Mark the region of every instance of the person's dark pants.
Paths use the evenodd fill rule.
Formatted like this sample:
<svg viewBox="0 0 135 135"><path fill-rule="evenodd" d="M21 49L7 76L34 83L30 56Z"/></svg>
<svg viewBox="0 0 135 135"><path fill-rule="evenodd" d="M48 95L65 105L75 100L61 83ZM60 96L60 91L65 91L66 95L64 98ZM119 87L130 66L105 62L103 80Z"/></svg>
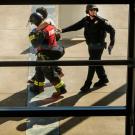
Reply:
<svg viewBox="0 0 135 135"><path fill-rule="evenodd" d="M33 77L30 79L34 81L36 79L36 75L37 76L40 74L44 74L41 72L43 72L41 68L37 66L35 68L35 73ZM61 67L57 66L55 66L54 69L59 75L62 69ZM44 81L46 80L44 79L43 79Z"/></svg>
<svg viewBox="0 0 135 135"><path fill-rule="evenodd" d="M34 76L35 80L37 80L39 82L44 82L45 80L46 77L50 82L51 83L55 85L56 84L60 82L61 81L58 74L55 70L56 66L37 66L36 69L35 78ZM49 60L49 58L45 57L47 56L43 54L45 53L40 53L39 57L37 54L37 60Z"/></svg>
<svg viewBox="0 0 135 135"><path fill-rule="evenodd" d="M47 58L49 60L51 57L51 60L57 60L63 56L65 52L64 53L64 49L65 48L61 47L61 54L58 50L58 53L57 51L52 53L51 51L49 52L50 51L45 52L47 53L48 56L49 54L49 58ZM45 81L45 77L43 77L41 76L46 76L42 74L44 74L42 68L38 66L36 66L35 69L35 73L33 77L30 79L34 81L35 80L37 80L37 78L41 78L36 76L40 75L41 77L42 79L38 79L41 80L43 83L43 79ZM54 69L56 75L56 71L58 73L59 75L62 70L62 68L58 66L53 66L53 71ZM38 52L37 55L37 60L36 61L45 59L43 60L47 59L45 58L42 59L41 57L38 57ZM47 75L48 77L48 74Z"/></svg>
<svg viewBox="0 0 135 135"><path fill-rule="evenodd" d="M86 82L92 82L93 76L94 78L94 73L96 72L99 79L99 80L103 80L108 78L107 77L105 73L105 70L103 66L89 66L88 68L88 72ZM103 54L104 47L98 47L100 48L96 47L89 47L89 57L90 55L89 60L101 60L102 52Z"/></svg>

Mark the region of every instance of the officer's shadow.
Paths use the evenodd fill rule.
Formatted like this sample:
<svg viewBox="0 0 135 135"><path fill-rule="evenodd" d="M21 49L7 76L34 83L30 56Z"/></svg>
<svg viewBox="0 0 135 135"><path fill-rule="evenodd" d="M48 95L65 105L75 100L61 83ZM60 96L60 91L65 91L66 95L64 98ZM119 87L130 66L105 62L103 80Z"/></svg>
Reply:
<svg viewBox="0 0 135 135"><path fill-rule="evenodd" d="M41 100L35 101L31 103L38 106L42 106L47 105L47 107L58 106L74 106L78 100L87 94L91 93L91 92L99 89L102 87L95 87L93 88L92 88L86 92L85 93L83 92L78 92L78 93L74 95L63 99L63 96L61 96L58 98L52 98L52 97ZM45 125L43 126L50 124L57 122L57 121L65 119L67 117L30 117L28 121L21 124L17 126L17 130L22 131L30 129L34 126L32 125ZM22 128L27 124L27 126L28 124L27 129ZM61 101L58 101L59 100ZM57 101L59 102L56 102Z"/></svg>

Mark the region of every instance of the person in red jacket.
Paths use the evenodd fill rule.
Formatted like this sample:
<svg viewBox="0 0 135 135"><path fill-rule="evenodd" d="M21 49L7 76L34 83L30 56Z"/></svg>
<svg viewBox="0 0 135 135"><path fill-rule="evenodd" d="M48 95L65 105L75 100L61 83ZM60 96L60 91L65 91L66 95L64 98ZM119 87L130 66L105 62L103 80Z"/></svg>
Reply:
<svg viewBox="0 0 135 135"><path fill-rule="evenodd" d="M45 9L47 8L41 7L40 7L36 9L36 13L40 16L41 16L42 19L43 17L42 25L41 23L38 27L36 26L34 24L34 29L36 27L36 30L39 31L41 30L49 24L55 26L55 24L51 18L47 18L48 14L47 10ZM65 76L64 75L63 71L62 73L62 68L58 66L57 65L55 69L56 71L59 75L61 77ZM35 74L32 78L27 81L27 83L33 84L35 79L37 67L35 69ZM58 31L55 35L56 37L57 42L61 37L59 32Z"/></svg>
<svg viewBox="0 0 135 135"><path fill-rule="evenodd" d="M57 60L61 58L64 54L64 48L60 45L57 43L55 33L55 26L49 24L45 26L44 27L42 30L38 30L34 29L29 35L30 40L34 48L36 49L37 53L37 60ZM55 97L57 97L67 92L65 86L65 84L61 79L59 75L55 70L56 66L37 66L36 74L33 86L31 87L31 91L37 94L44 91L44 85L45 77L49 80L51 84L53 84L56 90L56 92L54 92L52 96ZM40 15L36 13L33 13L30 15L29 22L32 24L36 25L37 27L41 25L43 20L44 20Z"/></svg>

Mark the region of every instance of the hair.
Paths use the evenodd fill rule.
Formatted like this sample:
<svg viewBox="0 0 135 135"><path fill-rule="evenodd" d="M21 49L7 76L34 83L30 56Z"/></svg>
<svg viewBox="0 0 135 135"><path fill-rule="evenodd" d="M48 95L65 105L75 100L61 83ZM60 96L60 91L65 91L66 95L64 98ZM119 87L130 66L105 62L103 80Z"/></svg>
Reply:
<svg viewBox="0 0 135 135"><path fill-rule="evenodd" d="M45 20L46 17L47 19L48 14L47 10L45 9L47 8L41 7L39 8L38 9L37 7L36 12L41 14Z"/></svg>

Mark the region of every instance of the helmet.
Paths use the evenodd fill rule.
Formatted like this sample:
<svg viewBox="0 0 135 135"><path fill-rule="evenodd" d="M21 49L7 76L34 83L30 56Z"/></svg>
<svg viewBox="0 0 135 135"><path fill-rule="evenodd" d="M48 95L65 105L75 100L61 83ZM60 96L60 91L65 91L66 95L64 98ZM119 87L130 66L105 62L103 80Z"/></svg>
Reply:
<svg viewBox="0 0 135 135"><path fill-rule="evenodd" d="M30 16L29 21L30 22L33 24L35 24L37 26L42 22L43 18L36 13L32 13Z"/></svg>
<svg viewBox="0 0 135 135"><path fill-rule="evenodd" d="M86 7L86 14L90 13L89 12L89 10L94 9L98 12L98 10L97 6L92 4L88 4Z"/></svg>
<svg viewBox="0 0 135 135"><path fill-rule="evenodd" d="M36 12L41 14L45 20L46 17L47 19L48 14L47 10L45 9L47 8L41 7L39 8L38 9L37 7Z"/></svg>

